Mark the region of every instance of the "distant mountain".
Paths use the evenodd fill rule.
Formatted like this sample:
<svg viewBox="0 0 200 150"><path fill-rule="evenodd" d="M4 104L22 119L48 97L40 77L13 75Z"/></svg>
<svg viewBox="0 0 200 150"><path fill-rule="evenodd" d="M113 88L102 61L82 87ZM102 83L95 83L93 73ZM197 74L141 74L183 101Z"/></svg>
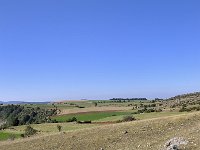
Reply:
<svg viewBox="0 0 200 150"><path fill-rule="evenodd" d="M9 101L7 102L3 102L3 104L20 104L24 102L22 101Z"/></svg>
<svg viewBox="0 0 200 150"><path fill-rule="evenodd" d="M32 102L18 101L10 101L6 102L0 101L1 104L8 104L6 105L11 104L15 104L13 105L22 104L47 104L51 102Z"/></svg>

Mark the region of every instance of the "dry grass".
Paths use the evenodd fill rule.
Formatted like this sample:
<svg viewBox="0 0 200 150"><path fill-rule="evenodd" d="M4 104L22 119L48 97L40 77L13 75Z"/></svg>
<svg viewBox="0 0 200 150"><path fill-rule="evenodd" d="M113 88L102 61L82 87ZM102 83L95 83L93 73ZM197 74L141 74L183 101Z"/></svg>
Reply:
<svg viewBox="0 0 200 150"><path fill-rule="evenodd" d="M95 126L99 126L95 124L85 124L69 123L45 123L43 124L35 124L29 125L32 127L38 131L39 131L39 135L40 134L55 133L58 132L57 125L63 126L62 127L62 131L66 131L77 130L81 129L90 128ZM24 131L27 126L28 125L24 125L20 126L13 127L10 129L5 129L5 132L12 133L24 133Z"/></svg>
<svg viewBox="0 0 200 150"><path fill-rule="evenodd" d="M24 150L43 150L41 149L50 150L99 150L102 148L105 150L155 150L160 150L163 146L166 141L174 137L182 137L189 141L188 145L186 145L184 149L189 150L199 150L200 144L200 113L195 113L179 115L175 116L152 119L142 120L133 122L116 124L112 125L107 125L74 131L63 133L56 133L43 136L34 137L15 141L11 142L2 142L0 145L0 150L17 150L15 149ZM129 133L124 134L125 130Z"/></svg>

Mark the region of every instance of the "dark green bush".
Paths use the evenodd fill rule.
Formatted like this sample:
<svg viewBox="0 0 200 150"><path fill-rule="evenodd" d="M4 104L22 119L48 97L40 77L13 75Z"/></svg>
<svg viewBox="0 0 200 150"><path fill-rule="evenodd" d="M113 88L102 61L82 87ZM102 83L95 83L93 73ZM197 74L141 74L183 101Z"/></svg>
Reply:
<svg viewBox="0 0 200 150"><path fill-rule="evenodd" d="M57 125L57 128L59 132L62 130L62 126L61 125Z"/></svg>
<svg viewBox="0 0 200 150"><path fill-rule="evenodd" d="M28 137L37 133L37 130L33 129L30 125L28 125L25 130L25 134L23 134L27 137Z"/></svg>
<svg viewBox="0 0 200 150"><path fill-rule="evenodd" d="M76 122L77 120L77 118L75 117L73 117L68 119L67 118L66 122Z"/></svg>
<svg viewBox="0 0 200 150"><path fill-rule="evenodd" d="M133 116L124 116L122 120L124 122L126 122L136 120Z"/></svg>
<svg viewBox="0 0 200 150"><path fill-rule="evenodd" d="M187 108L183 106L179 111L180 112L188 111L187 110Z"/></svg>

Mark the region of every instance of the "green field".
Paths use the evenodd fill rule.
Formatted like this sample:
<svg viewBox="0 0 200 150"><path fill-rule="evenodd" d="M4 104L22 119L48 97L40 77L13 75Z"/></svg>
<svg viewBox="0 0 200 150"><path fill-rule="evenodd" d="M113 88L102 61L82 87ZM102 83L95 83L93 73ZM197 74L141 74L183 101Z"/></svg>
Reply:
<svg viewBox="0 0 200 150"><path fill-rule="evenodd" d="M0 131L0 141L11 139L12 137L19 138L20 136L20 134L14 133L12 133Z"/></svg>
<svg viewBox="0 0 200 150"><path fill-rule="evenodd" d="M138 120L150 119L155 118L170 116L183 114L187 114L187 112L151 112L153 113L148 113L136 114L132 114L132 116L136 118ZM107 117L97 120L97 122L101 122L114 121L122 120L124 116L125 115L117 115L119 116L115 116Z"/></svg>
<svg viewBox="0 0 200 150"><path fill-rule="evenodd" d="M52 119L55 119L59 122L67 122L65 121L73 117L76 117L78 121L93 121L109 117L114 116L129 115L131 115L131 112L127 112L126 111L122 112L97 112L78 114L70 114L59 116L52 117Z"/></svg>

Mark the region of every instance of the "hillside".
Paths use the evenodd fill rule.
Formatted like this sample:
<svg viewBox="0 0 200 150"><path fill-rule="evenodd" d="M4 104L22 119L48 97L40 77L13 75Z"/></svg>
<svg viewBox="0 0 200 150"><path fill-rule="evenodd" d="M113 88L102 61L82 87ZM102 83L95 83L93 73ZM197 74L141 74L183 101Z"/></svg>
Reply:
<svg viewBox="0 0 200 150"><path fill-rule="evenodd" d="M177 137L181 137L188 141L188 143L184 149L191 150L198 150L200 146L199 134L200 132L199 128L200 126L200 112L193 112L193 113L178 115L170 117L166 117L154 119L141 120L133 122L115 124L111 125L106 125L99 127L95 127L68 132L57 133L32 137L26 139L16 140L12 142L5 141L0 143L0 150L15 150L16 148L22 150L39 150L43 149L54 150L54 149L63 150L69 149L74 150L85 150L83 149L92 150L111 150L115 149L131 150L135 149L140 150L145 150L150 149L155 150L159 150L163 149L163 145L170 139Z"/></svg>
<svg viewBox="0 0 200 150"><path fill-rule="evenodd" d="M173 107L188 105L186 106L196 105L200 105L200 92L194 92L196 93L191 93L179 95L172 97L162 101L160 101L163 105L163 106L167 107L171 107L175 108Z"/></svg>
<svg viewBox="0 0 200 150"><path fill-rule="evenodd" d="M196 92L194 93L190 93L186 94L178 95L174 97L169 98L168 100L173 100L188 101L199 101L200 99L200 92Z"/></svg>

